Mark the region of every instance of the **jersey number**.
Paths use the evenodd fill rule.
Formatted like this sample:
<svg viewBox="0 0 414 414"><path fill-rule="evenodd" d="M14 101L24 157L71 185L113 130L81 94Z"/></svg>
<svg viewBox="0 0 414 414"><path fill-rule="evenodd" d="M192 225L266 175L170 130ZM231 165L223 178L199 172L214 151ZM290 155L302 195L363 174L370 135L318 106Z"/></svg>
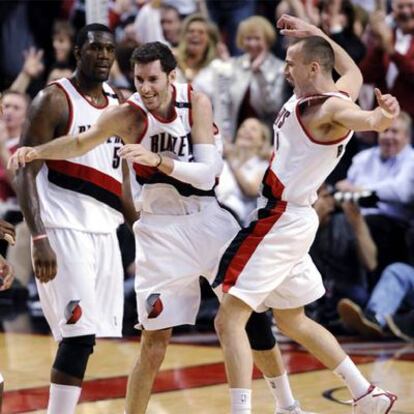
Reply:
<svg viewBox="0 0 414 414"><path fill-rule="evenodd" d="M112 165L113 168L116 169L119 167L120 163L120 156L118 155L118 151L119 151L121 147L119 146L115 146L114 149Z"/></svg>

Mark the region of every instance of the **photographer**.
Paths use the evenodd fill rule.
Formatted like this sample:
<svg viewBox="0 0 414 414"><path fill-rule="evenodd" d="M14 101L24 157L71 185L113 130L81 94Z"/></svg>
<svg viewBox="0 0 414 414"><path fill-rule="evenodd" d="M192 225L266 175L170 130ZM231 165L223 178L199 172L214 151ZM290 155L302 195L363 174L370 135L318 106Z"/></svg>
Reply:
<svg viewBox="0 0 414 414"><path fill-rule="evenodd" d="M414 198L414 149L410 146L411 119L407 113L401 112L390 128L378 135L378 146L361 152L354 157L347 175L347 179L337 183L336 188L341 191L354 191L369 190L374 191L380 200L376 208L363 208L362 212L378 249L378 267L376 272L377 276L371 283L373 288L377 278L387 265L399 261L405 263L408 259L408 254L406 240L406 233L409 221L413 219L414 213L412 206Z"/></svg>
<svg viewBox="0 0 414 414"><path fill-rule="evenodd" d="M338 301L344 297L349 298L362 306L368 298L367 281L367 273L377 267L377 250L359 206L353 201L336 202L332 189L325 184L319 190L317 200L314 207L319 217L320 225L310 253L313 260L322 274L327 292L325 297L318 304L316 319L334 329L338 323L338 316L336 310Z"/></svg>

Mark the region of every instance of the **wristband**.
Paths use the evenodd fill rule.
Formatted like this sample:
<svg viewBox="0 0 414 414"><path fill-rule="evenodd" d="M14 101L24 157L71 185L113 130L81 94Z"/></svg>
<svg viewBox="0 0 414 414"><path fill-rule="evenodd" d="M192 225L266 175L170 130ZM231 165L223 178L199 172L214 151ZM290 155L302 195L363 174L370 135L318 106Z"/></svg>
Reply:
<svg viewBox="0 0 414 414"><path fill-rule="evenodd" d="M162 156L158 153L157 154L159 158L159 159L158 163L154 166L154 168L158 168L161 164L163 160Z"/></svg>
<svg viewBox="0 0 414 414"><path fill-rule="evenodd" d="M33 236L32 239L33 242L36 241L43 239L48 238L48 235L46 234L38 234L40 235Z"/></svg>
<svg viewBox="0 0 414 414"><path fill-rule="evenodd" d="M389 119L393 119L394 117L395 116L381 107L380 108L382 113L384 117L385 117Z"/></svg>
<svg viewBox="0 0 414 414"><path fill-rule="evenodd" d="M1 373L0 374L0 383L1 385L4 381L4 379Z"/></svg>

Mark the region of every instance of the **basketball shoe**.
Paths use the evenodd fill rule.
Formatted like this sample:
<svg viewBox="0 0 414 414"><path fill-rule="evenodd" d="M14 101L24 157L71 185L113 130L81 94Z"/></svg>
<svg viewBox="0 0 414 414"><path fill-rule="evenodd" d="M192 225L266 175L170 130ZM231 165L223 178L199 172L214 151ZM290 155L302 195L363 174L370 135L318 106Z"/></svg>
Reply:
<svg viewBox="0 0 414 414"><path fill-rule="evenodd" d="M294 401L296 402L291 406L285 409L277 409L276 413L274 414L315 414L317 413L307 412L302 410L298 401Z"/></svg>
<svg viewBox="0 0 414 414"><path fill-rule="evenodd" d="M378 387L371 385L368 390L367 393L357 399L353 403L353 414L389 414L393 405L397 399L397 396L389 392L385 391Z"/></svg>

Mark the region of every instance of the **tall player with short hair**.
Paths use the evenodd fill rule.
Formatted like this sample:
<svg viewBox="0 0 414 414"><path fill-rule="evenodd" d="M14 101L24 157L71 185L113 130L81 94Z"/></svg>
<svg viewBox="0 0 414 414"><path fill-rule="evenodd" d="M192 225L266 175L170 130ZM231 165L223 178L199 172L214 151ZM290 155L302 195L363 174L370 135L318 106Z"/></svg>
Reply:
<svg viewBox="0 0 414 414"><path fill-rule="evenodd" d="M19 201L32 236L32 256L41 305L54 337L59 343L51 374L48 414L73 414L80 396L82 383L89 357L95 345L95 337L121 337L123 306L123 270L116 229L123 221L123 211L133 223L135 214L131 197L128 198L128 185L123 192L123 176L128 176L127 169L121 164L118 152L122 144L119 137L109 134L104 143L86 154L64 161L36 162L19 171L16 176L16 184ZM70 79L63 78L46 87L34 100L29 113L29 125L21 140L24 145L36 145L54 141L55 137L67 133L74 141L79 133L93 127L102 112L107 108L118 107L119 101L117 94L106 82L114 59L114 36L106 26L99 24L89 24L79 31L74 51L77 62L76 71Z"/></svg>
<svg viewBox="0 0 414 414"><path fill-rule="evenodd" d="M11 164L23 164L34 159L58 159L80 155L92 149L112 135L121 136L126 143L139 143L123 147L118 153L134 163L134 193L136 206L142 216L134 226L136 238L136 287L139 322L143 330L141 338L141 353L129 380L127 395L127 414L145 414L154 380L164 357L172 332L172 327L184 324L194 324L200 301L199 275L203 275L211 282L221 249L237 232L239 227L234 218L218 205L214 192L216 179L220 173L222 161L215 143L211 104L206 96L192 91L188 84L174 84L176 60L168 47L158 42L144 44L135 50L132 57L137 91L127 102L119 107L108 109L91 129L73 137L65 137L34 148L23 147L12 157ZM256 313L256 320L251 322L250 338L258 366L262 369L278 401L281 414L305 414L294 401L280 354L269 326L264 325Z"/></svg>
<svg viewBox="0 0 414 414"><path fill-rule="evenodd" d="M363 111L353 102L358 96L362 81L362 77L358 68L346 52L315 27L296 18L284 14L277 23L283 34L300 39L287 50L285 73L287 79L294 87L294 95L282 108L274 124L275 142L273 158L263 180L261 207L257 212L257 219L238 234L222 256L217 281L223 281L225 295L216 318L216 326L224 352L234 414L249 414L251 410L250 400L252 362L244 327L252 311L272 308L277 324L281 331L305 347L325 365L343 379L354 399L354 414L384 414L390 411L396 396L370 385L330 333L305 315L304 306L322 296L324 292L322 280L308 253L318 227L318 219L312 205L317 200L317 190L337 164L354 131L385 130L399 114L399 105L394 97L376 92L378 107L371 111ZM334 83L332 72L334 66L341 77Z"/></svg>

